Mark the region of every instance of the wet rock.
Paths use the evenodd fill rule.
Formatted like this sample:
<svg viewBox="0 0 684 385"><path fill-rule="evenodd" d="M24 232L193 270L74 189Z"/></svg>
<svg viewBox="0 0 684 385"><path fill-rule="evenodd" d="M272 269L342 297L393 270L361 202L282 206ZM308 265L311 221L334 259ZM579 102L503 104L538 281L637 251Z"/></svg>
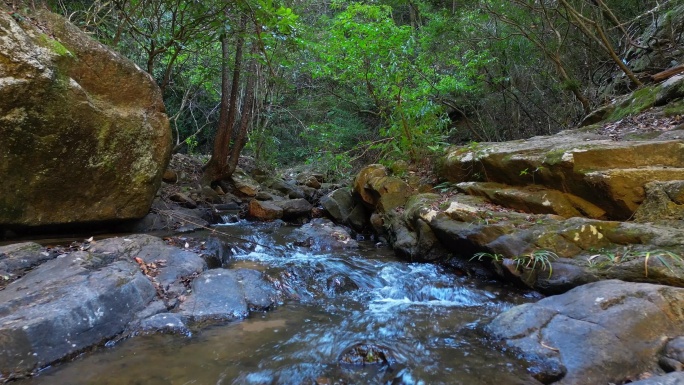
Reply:
<svg viewBox="0 0 684 385"><path fill-rule="evenodd" d="M137 265L128 261L117 261L99 268L88 266L89 252L76 252L44 264L0 291L0 331L3 341L0 351L0 379L29 374L34 370L102 342L122 332L128 323L133 320L134 314L145 307L157 293L149 279L141 274Z"/></svg>
<svg viewBox="0 0 684 385"><path fill-rule="evenodd" d="M266 310L275 305L276 297L275 291L271 283L265 280L262 273L254 270L244 269L229 270L225 269L215 269L205 272L192 282L192 293L179 307L179 313L187 317L194 322L203 324L207 323L228 321L246 317L250 311L261 311Z"/></svg>
<svg viewBox="0 0 684 385"><path fill-rule="evenodd" d="M210 224L205 215L205 210L182 208L177 207L160 210L157 210L147 215L142 219L129 226L124 227L124 231L128 231L141 233L162 230L173 230L179 233L187 233L207 228Z"/></svg>
<svg viewBox="0 0 684 385"><path fill-rule="evenodd" d="M259 220L266 221L272 220L279 219L283 217L283 209L271 201L259 201L255 199L255 200L250 201L248 208L248 217Z"/></svg>
<svg viewBox="0 0 684 385"><path fill-rule="evenodd" d="M139 326L136 332L139 334L155 334L159 333L168 334L176 334L180 335L191 336L191 332L180 315L173 313L161 313L152 316L141 321Z"/></svg>
<svg viewBox="0 0 684 385"><path fill-rule="evenodd" d="M91 244L89 251L92 255L90 264L105 264L113 258L121 258L131 262L138 258L147 265L156 264L152 275L153 281L159 289L160 294L164 295L165 299L174 298L186 294L187 290L183 281L189 277L193 277L207 269L207 265L201 257L193 252L175 247L166 245L163 240L153 236L145 235L133 235L126 237L104 239Z"/></svg>
<svg viewBox="0 0 684 385"><path fill-rule="evenodd" d="M40 7L30 15L31 22L18 23L3 3L0 13L0 55L3 65L0 93L0 153L4 155L0 167L0 227L91 224L106 221L110 223L141 218L146 215L158 189L171 152L171 132L160 91L154 79L127 59L101 44L61 17Z"/></svg>
<svg viewBox="0 0 684 385"><path fill-rule="evenodd" d="M674 372L676 373L671 373L661 376L655 376L642 380L630 382L631 385L680 385L684 384L684 372Z"/></svg>
<svg viewBox="0 0 684 385"><path fill-rule="evenodd" d="M332 276L327 279L327 288L328 292L336 294L340 294L354 291L359 289L358 285L349 277L341 274L337 274Z"/></svg>
<svg viewBox="0 0 684 385"><path fill-rule="evenodd" d="M546 298L536 303L517 306L499 315L487 328L490 334L517 351L530 362L531 370L541 382L548 383L558 381L564 385L579 384L619 383L636 378L644 372L652 372L658 369L657 353L663 348L668 337L679 336L684 325L684 318L679 305L684 298L684 289L658 285L630 283L614 280L586 284L561 295Z"/></svg>
<svg viewBox="0 0 684 385"><path fill-rule="evenodd" d="M0 335L2 339L0 346L0 380L26 375L37 369L101 343L120 334L139 317L147 318L173 307L187 293L186 284L207 267L198 254L167 245L161 239L146 235L132 235L127 237L111 238L89 242L78 251L65 253L38 266L0 291ZM12 253L38 253L42 250L24 246L2 247Z"/></svg>
<svg viewBox="0 0 684 385"><path fill-rule="evenodd" d="M353 248L357 248L358 244L351 236L348 230L340 226L338 226L328 219L322 218L316 218L292 232L292 236L295 242L303 242L311 239L313 242L311 246L314 250L329 251Z"/></svg>
<svg viewBox="0 0 684 385"><path fill-rule="evenodd" d="M233 253L231 249L231 245L224 241L216 237L209 237L205 240L202 256L210 269L221 267L228 263Z"/></svg>

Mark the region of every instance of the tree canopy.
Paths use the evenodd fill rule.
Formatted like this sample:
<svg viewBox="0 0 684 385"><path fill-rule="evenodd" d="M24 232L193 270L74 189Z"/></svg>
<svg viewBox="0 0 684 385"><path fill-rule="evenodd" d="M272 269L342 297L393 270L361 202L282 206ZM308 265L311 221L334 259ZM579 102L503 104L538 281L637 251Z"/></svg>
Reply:
<svg viewBox="0 0 684 385"><path fill-rule="evenodd" d="M669 43L642 40L653 20L677 6L677 1L633 0L382 0L378 1L252 0L227 1L155 0L52 0L47 3L96 38L122 52L152 74L162 90L174 132L177 151L214 154L207 168L208 182L230 175L242 150L268 165L281 166L310 162L332 173L346 173L360 163L402 159L418 163L447 143L508 140L553 133L578 123L583 117L607 99L643 84L645 74L665 69L656 64L641 66L635 58L657 49L680 50L678 37L673 34Z"/></svg>

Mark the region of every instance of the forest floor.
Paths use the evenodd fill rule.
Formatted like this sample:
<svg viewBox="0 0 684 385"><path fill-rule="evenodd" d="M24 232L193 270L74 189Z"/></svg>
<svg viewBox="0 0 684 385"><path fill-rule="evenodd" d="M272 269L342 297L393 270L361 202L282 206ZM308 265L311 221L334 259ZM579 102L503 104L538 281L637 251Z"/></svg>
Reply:
<svg viewBox="0 0 684 385"><path fill-rule="evenodd" d="M629 116L614 122L608 122L601 125L596 131L597 134L608 137L615 141L632 140L640 140L656 138L669 131L681 131L673 135L668 135L668 139L684 139L684 114L672 114L667 112L666 108L660 107L654 107L634 116Z"/></svg>

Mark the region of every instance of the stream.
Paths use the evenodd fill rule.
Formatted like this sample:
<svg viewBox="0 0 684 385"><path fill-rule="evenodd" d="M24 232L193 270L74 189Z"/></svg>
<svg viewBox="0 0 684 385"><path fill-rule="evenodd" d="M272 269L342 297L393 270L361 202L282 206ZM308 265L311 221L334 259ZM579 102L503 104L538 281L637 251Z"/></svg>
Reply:
<svg viewBox="0 0 684 385"><path fill-rule="evenodd" d="M35 377L15 384L179 384L470 384L538 384L530 376L523 364L486 340L478 329L498 314L515 305L538 300L537 293L524 292L493 282L480 282L438 265L409 263L396 259L392 251L361 240L359 249L329 252L293 246L291 235L294 227L281 223L241 223L219 226L220 231L230 235L223 240L235 245L234 236L249 239L261 245L254 247L234 247L228 268L244 267L259 270L276 279L283 294L277 308L264 313L253 313L246 320L195 330L190 336L168 335L139 336L83 354L72 361L47 368ZM354 365L340 360L351 348L369 346L382 355L383 364ZM188 237L204 239L211 234L207 233L192 233Z"/></svg>

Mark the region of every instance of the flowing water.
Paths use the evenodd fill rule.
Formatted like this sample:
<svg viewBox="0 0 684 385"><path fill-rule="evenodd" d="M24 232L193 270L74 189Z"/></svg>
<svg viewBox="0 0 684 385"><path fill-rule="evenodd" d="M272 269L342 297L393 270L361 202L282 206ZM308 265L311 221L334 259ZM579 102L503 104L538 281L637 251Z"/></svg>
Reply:
<svg viewBox="0 0 684 385"><path fill-rule="evenodd" d="M535 384L523 365L488 342L478 330L493 317L512 306L537 299L533 293L524 293L493 283L478 282L436 265L408 263L397 260L389 250L362 241L359 249L340 252L317 252L293 246L289 237L292 227L276 224L249 224L242 222L219 228L223 232L250 239L268 247L235 248L229 267L246 267L260 270L277 279L284 294L281 303L273 310L263 313L253 313L248 319L194 331L191 336L165 335L139 336L83 355L70 362L46 369L38 376L18 384L302 384ZM384 354L382 364L355 365L339 361L340 357L359 344L370 346L376 354ZM193 233L194 238L207 236Z"/></svg>

